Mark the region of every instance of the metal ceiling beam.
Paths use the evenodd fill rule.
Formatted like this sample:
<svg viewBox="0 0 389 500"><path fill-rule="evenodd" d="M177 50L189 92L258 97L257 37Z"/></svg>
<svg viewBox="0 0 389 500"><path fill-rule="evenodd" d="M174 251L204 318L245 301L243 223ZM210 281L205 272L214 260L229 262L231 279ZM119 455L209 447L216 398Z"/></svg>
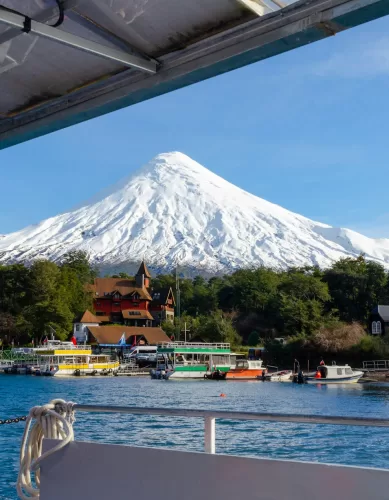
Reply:
<svg viewBox="0 0 389 500"><path fill-rule="evenodd" d="M262 16L266 14L266 10L272 10L263 3L262 4L261 0L237 0L239 3L245 7L259 16Z"/></svg>
<svg viewBox="0 0 389 500"><path fill-rule="evenodd" d="M92 19L104 18L104 27L111 32L131 45L138 53L143 55L155 53L159 48L135 31L131 24L125 22L123 18L113 11L111 7L105 2L101 0L81 0L75 11L82 15L86 14ZM84 11L84 5L87 10Z"/></svg>
<svg viewBox="0 0 389 500"><path fill-rule="evenodd" d="M58 18L58 7L51 7L44 10L39 13L34 17L35 21L44 23ZM0 45L23 34L18 28L10 28L5 32L0 35ZM80 0L63 0L62 4L64 11L70 10L77 6Z"/></svg>
<svg viewBox="0 0 389 500"><path fill-rule="evenodd" d="M120 38L116 36L116 33L110 32L105 29L100 25L93 22L92 20L85 17L80 13L76 10L72 10L66 13L66 17L73 22L91 32L96 35L103 40L113 45L118 49L142 57L147 57L142 54L138 53L129 43Z"/></svg>
<svg viewBox="0 0 389 500"><path fill-rule="evenodd" d="M269 0L280 8L284 8L288 5L284 2L279 0Z"/></svg>
<svg viewBox="0 0 389 500"><path fill-rule="evenodd" d="M61 30L30 19L29 32L88 53L93 54L111 60L115 61L130 67L150 73L155 73L157 69L157 62L129 54L123 51L108 47ZM25 23L26 17L0 8L0 22L3 22L15 28L23 30Z"/></svg>
<svg viewBox="0 0 389 500"><path fill-rule="evenodd" d="M268 58L326 38L342 31L389 14L389 0L304 0L272 13L200 41L185 49L168 54L160 59L163 64L156 74L125 71L102 81L49 101L17 115L0 120L0 150L25 141L146 100Z"/></svg>

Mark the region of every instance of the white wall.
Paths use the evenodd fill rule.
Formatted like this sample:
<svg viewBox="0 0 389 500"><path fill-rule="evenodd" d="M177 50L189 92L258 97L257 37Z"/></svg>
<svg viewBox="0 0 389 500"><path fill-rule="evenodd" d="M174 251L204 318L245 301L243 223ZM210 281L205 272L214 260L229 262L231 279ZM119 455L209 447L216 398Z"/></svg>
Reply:
<svg viewBox="0 0 389 500"><path fill-rule="evenodd" d="M74 323L73 330L73 334L77 341L77 343L82 343L86 341L87 341L88 334L87 327L92 326L99 326L99 323Z"/></svg>

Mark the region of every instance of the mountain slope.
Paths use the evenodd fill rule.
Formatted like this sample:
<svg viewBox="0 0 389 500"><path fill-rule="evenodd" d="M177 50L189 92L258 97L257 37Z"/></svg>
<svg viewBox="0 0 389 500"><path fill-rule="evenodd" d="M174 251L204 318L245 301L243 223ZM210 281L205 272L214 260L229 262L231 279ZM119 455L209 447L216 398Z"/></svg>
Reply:
<svg viewBox="0 0 389 500"><path fill-rule="evenodd" d="M209 171L182 153L173 152L159 155L134 174L70 212L53 217L0 239L0 262L30 261L40 257L56 260L69 250L86 250L93 261L106 270L128 270L144 256L153 271L165 271L173 269L177 265L211 273L223 272L237 268L263 264L268 266L283 267L295 265L316 264L322 267L341 257L363 253L368 257L389 266L389 239L373 240L350 230L337 228L313 221L257 197L242 190Z"/></svg>

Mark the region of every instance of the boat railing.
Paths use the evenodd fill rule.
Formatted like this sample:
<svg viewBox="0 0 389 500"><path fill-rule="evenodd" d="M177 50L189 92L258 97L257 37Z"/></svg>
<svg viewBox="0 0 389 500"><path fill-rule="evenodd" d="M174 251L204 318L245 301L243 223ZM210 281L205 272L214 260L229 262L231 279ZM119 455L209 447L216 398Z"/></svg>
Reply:
<svg viewBox="0 0 389 500"><path fill-rule="evenodd" d="M181 348L210 349L208 348L217 349L230 349L230 343L202 343L198 342L194 343L177 341L178 342L163 342L157 343L157 348Z"/></svg>
<svg viewBox="0 0 389 500"><path fill-rule="evenodd" d="M118 406L93 405L74 404L74 411L101 413L116 413L142 415L153 415L173 417L200 418L204 420L204 449L206 453L214 454L216 451L216 419L226 420L261 421L306 424L336 425L359 426L382 427L389 427L389 419L335 416L270 413L259 413L189 409L167 408L132 407Z"/></svg>
<svg viewBox="0 0 389 500"><path fill-rule="evenodd" d="M35 352L46 351L53 351L70 350L81 351L79 350L87 351L91 351L92 347L89 345L77 345L71 344L73 345L61 344L52 345L48 344L50 345L44 346L46 345L40 346L34 349Z"/></svg>
<svg viewBox="0 0 389 500"><path fill-rule="evenodd" d="M363 368L364 370L385 371L389 370L389 360L372 360L370 361L363 361Z"/></svg>

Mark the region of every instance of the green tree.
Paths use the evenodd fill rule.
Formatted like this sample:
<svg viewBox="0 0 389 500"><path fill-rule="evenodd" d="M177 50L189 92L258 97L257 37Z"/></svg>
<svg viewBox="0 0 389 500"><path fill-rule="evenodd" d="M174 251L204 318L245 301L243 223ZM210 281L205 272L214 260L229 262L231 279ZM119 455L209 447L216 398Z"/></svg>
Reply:
<svg viewBox="0 0 389 500"><path fill-rule="evenodd" d="M96 268L90 264L88 254L83 251L72 251L65 254L62 259L61 264L61 268L68 268L74 270L80 282L84 284L88 283L92 283L94 279L98 276L98 272Z"/></svg>
<svg viewBox="0 0 389 500"><path fill-rule="evenodd" d="M169 321L164 321L161 323L161 327L168 337L171 338L175 336L176 330L174 325L173 322Z"/></svg>
<svg viewBox="0 0 389 500"><path fill-rule="evenodd" d="M228 342L234 347L235 347L241 344L242 340L236 331L230 319L223 315L222 311L216 311L210 316L201 318L198 330L198 334L207 342Z"/></svg>
<svg viewBox="0 0 389 500"><path fill-rule="evenodd" d="M71 331L73 318L74 316L69 306L69 294L67 288L61 281L61 272L59 267L53 263L45 260L35 261L31 268L30 272L29 295L29 305L25 308L23 316L30 319L32 326L32 335L39 338L50 333L53 328L58 338L63 340L67 338Z"/></svg>
<svg viewBox="0 0 389 500"><path fill-rule="evenodd" d="M280 314L284 324L284 331L290 335L302 334L309 335L318 329L323 323L323 304L317 300L313 299L309 300L304 300L290 296L283 295L281 298Z"/></svg>
<svg viewBox="0 0 389 500"><path fill-rule="evenodd" d="M27 303L26 300L26 290L28 285L29 275L29 270L22 264L17 264L13 265L5 266L0 265L0 311L6 312L12 314L18 314Z"/></svg>
<svg viewBox="0 0 389 500"><path fill-rule="evenodd" d="M254 331L251 332L248 338L247 344L254 347L258 345L260 340L260 336L258 332L254 330Z"/></svg>
<svg viewBox="0 0 389 500"><path fill-rule="evenodd" d="M304 334L309 335L313 333L316 329L320 327L324 320L324 310L326 303L330 301L330 296L327 284L322 281L319 277L312 273L299 270L291 270L283 276L279 289L279 296L278 313L283 325L283 330L288 334Z"/></svg>
<svg viewBox="0 0 389 500"><path fill-rule="evenodd" d="M227 310L238 310L241 312L246 313L255 311L263 314L267 312L276 295L280 279L278 273L265 267L261 267L253 270L240 270L236 272L225 282L224 286L220 288L219 295L219 304L222 309Z"/></svg>
<svg viewBox="0 0 389 500"><path fill-rule="evenodd" d="M340 319L347 322L358 321L366 323L372 308L388 296L388 277L384 268L378 263L367 261L363 255L356 258L345 258L335 262L331 268L324 273L324 280L328 285L329 290L332 300L332 306L338 310Z"/></svg>

